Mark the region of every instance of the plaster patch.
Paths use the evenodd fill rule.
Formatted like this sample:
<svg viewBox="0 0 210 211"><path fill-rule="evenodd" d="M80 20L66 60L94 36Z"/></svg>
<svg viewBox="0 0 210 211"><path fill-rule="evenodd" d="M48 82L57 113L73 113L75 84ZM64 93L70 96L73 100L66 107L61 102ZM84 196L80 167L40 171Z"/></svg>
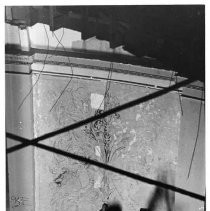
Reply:
<svg viewBox="0 0 210 211"><path fill-rule="evenodd" d="M38 174L36 174L36 183L37 209L41 211L56 210L75 210L95 211L99 210L104 199L110 196L109 200L118 199L124 210L130 211L135 210L139 210L139 206L145 207L154 187L150 187L134 182L129 178L125 178L120 175L105 171L99 168L86 163L82 163L63 157L36 149L35 169ZM131 110L127 110L120 113L120 118L105 118L105 120L111 120L106 126L106 132L110 135L111 145L106 147L112 149L112 153L116 152L107 163L117 168L121 168L127 170L156 179L161 172L167 168L172 171L172 178L170 184L174 184L176 166L175 164L178 154L178 144L180 121L176 121L179 116L177 113L180 109L178 98L174 96L176 102L175 102L165 96L161 98L156 98L149 111L144 110L148 103L142 103L142 110L137 106ZM47 76L43 76L40 80L39 85L34 90L34 118L35 122L34 129L35 138L62 125L68 125L72 123L72 118L78 121L93 114L97 111L91 107L91 93L101 93L95 89L101 90L104 88L100 81L91 81L80 79L75 79L70 85L69 90L76 90L70 95L66 94L58 103L54 110L50 114L48 111L55 98L60 93L59 89L62 89L65 81L58 78L59 87L54 87L55 79L51 80ZM65 133L51 141L57 148L98 160L103 163L105 162L104 143L92 139L91 132L94 136L98 132L97 139L101 140L105 127L99 120L97 124L87 127L87 132L84 133L84 127L78 128L69 133ZM116 106L117 103L122 104L125 100L130 101L139 96L145 95L145 91L143 87L130 86L114 83L112 89L112 95L108 96L103 109L105 109ZM59 188L52 180L56 177L58 182L62 179L62 184ZM63 167L69 168L69 173L63 174ZM99 107L103 99L102 92L101 99L95 107ZM138 112L141 116L139 121L135 121ZM84 88L83 92L78 91L80 87ZM48 167L53 169L49 174ZM160 113L156 114L157 109L160 109ZM164 204L161 210L165 210ZM127 150L130 144L130 151ZM170 149L174 152L170 154ZM55 186L51 186L52 181ZM51 93L54 93L53 98Z"/></svg>
<svg viewBox="0 0 210 211"><path fill-rule="evenodd" d="M96 93L91 93L91 106L93 109L97 109L101 108L99 109L104 110L104 96Z"/></svg>
<svg viewBox="0 0 210 211"><path fill-rule="evenodd" d="M95 146L95 152L96 156L101 157L101 151L100 146Z"/></svg>
<svg viewBox="0 0 210 211"><path fill-rule="evenodd" d="M136 121L138 121L141 117L142 116L138 113L136 116Z"/></svg>
<svg viewBox="0 0 210 211"><path fill-rule="evenodd" d="M133 140L129 143L129 146L128 151L130 151L131 147L131 145L135 143L136 141L136 131L133 129L129 132L134 135L134 136Z"/></svg>
<svg viewBox="0 0 210 211"><path fill-rule="evenodd" d="M96 179L94 184L94 188L100 188L101 186L102 176L100 175L98 175Z"/></svg>
<svg viewBox="0 0 210 211"><path fill-rule="evenodd" d="M127 129L127 127L123 128L123 133L126 133Z"/></svg>
<svg viewBox="0 0 210 211"><path fill-rule="evenodd" d="M147 154L150 155L154 154L153 153L152 149L150 148L147 149Z"/></svg>

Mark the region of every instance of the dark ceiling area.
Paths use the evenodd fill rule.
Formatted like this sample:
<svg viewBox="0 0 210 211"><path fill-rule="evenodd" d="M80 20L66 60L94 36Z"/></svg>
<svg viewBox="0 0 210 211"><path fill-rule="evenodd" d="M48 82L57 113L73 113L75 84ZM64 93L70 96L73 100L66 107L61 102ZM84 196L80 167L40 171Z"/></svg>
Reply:
<svg viewBox="0 0 210 211"><path fill-rule="evenodd" d="M6 22L22 27L31 26L37 23L44 23L50 25L50 29L53 31L63 27L82 32L82 39L87 39L94 36L98 39L109 41L111 48L117 47L122 45L124 49L139 58L147 58L155 60L163 65L165 69L177 71L180 76L191 78L205 82L205 5L153 5L147 6L133 5L131 6L55 6L51 7L47 6L12 7L12 21L6 18Z"/></svg>

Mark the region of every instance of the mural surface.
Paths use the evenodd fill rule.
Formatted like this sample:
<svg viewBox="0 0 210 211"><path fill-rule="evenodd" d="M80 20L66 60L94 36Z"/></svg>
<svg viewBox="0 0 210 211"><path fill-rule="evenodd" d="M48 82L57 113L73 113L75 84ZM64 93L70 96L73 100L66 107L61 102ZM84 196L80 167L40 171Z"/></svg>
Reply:
<svg viewBox="0 0 210 211"><path fill-rule="evenodd" d="M176 93L170 93L161 97L153 99L149 101L102 119L96 121L76 129L46 140L42 143L101 162L147 177L161 180L160 175L164 172L165 177L164 181L169 183L174 184L178 152L178 145L180 121L180 108L179 99ZM124 211L136 211L147 207L150 199L155 190L153 186L104 170L94 166L39 149L35 149L36 199L36 210L43 211L99 211L103 202L111 202L115 201L120 202ZM106 84L106 81L99 81L73 78L70 84L61 97L57 100L60 94L68 82L69 78L42 75L39 80L33 91L35 136L37 137L48 132L55 130L110 109L116 106L151 93L155 91L149 88L117 83ZM156 210L170 210L166 201L162 200L157 206ZM170 194L170 203L173 203L173 194ZM32 79L36 81L37 76L35 74Z"/></svg>

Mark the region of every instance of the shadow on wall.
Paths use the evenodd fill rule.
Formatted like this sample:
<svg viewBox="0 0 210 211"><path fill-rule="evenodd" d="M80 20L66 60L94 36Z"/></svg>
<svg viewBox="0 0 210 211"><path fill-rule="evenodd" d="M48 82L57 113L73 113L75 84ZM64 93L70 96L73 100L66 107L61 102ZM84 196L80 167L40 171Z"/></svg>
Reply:
<svg viewBox="0 0 210 211"><path fill-rule="evenodd" d="M165 203L166 207L165 210L167 211L171 211L173 210L174 200L174 193L171 191L158 187L156 187L150 199L148 204L148 208L146 209L145 210L151 211L155 211L159 204L161 203ZM171 175L166 172L161 172L161 174L159 174L157 180L167 184L168 179ZM140 211L145 211L143 210L145 209L140 209Z"/></svg>
<svg viewBox="0 0 210 211"><path fill-rule="evenodd" d="M140 208L140 211L154 211L159 210L160 206L164 204L163 203L165 204L165 209L162 209L168 211L173 211L174 199L174 193L165 189L157 187L156 187L154 191L149 200L148 204L148 208ZM120 204L118 203L108 204L104 203L101 208L100 211L122 211L122 208ZM161 174L159 174L157 179L162 182L165 183L167 183L168 179L168 175L170 177L167 172L161 172ZM180 206L180 208L179 211L181 211L182 210ZM124 211L126 211L125 209Z"/></svg>
<svg viewBox="0 0 210 211"><path fill-rule="evenodd" d="M101 206L103 207L99 210L102 211L122 211L122 208L120 204L118 203L109 204L109 205L105 203Z"/></svg>

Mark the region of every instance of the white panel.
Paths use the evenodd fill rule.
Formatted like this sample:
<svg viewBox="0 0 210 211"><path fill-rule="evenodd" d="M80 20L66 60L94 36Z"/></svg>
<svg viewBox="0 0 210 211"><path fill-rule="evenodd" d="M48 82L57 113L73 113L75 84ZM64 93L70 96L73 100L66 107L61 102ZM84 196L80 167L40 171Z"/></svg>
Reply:
<svg viewBox="0 0 210 211"><path fill-rule="evenodd" d="M105 110L104 109L104 96L96 93L91 93L91 107L95 109Z"/></svg>
<svg viewBox="0 0 210 211"><path fill-rule="evenodd" d="M72 42L77 40L81 40L81 33L73 30L67 29L65 29L61 28L55 31L55 35L53 34L48 25L40 24L42 23L38 23L31 27L29 27L30 40L31 42L31 47L36 48L48 48L48 38L49 40L49 47L54 48L59 44L60 45L58 47L64 50L62 46L63 45L66 49L71 48L72 46ZM59 43L60 42L63 44L61 45ZM63 34L63 38L62 39L62 34ZM56 38L57 35L57 40ZM46 32L45 30L46 28Z"/></svg>
<svg viewBox="0 0 210 211"><path fill-rule="evenodd" d="M5 44L21 45L20 44L20 40L19 31L17 26L13 26L9 24L6 23L5 26Z"/></svg>
<svg viewBox="0 0 210 211"><path fill-rule="evenodd" d="M21 49L25 51L29 51L30 50L30 46L28 34L27 29L22 29L24 30L19 30L20 36Z"/></svg>

